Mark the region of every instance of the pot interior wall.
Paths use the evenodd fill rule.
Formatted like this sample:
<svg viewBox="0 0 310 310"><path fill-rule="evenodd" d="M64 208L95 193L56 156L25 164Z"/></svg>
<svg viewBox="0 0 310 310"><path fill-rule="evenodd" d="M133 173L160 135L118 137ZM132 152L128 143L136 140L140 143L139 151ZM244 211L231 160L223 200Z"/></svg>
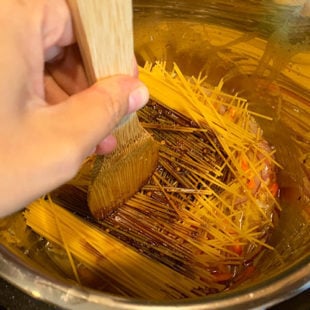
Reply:
<svg viewBox="0 0 310 310"><path fill-rule="evenodd" d="M182 1L175 5L173 1L156 1L146 6L144 1L137 1L138 5L135 34L136 42L136 53L138 61L142 66L145 62L166 61L169 69L175 61L185 74L197 76L201 72L208 76L208 83L215 86L223 79L225 91L232 94L238 94L249 101L251 110L273 117L273 122L258 120L268 141L276 148L276 159L282 166L278 173L281 195L282 212L271 241L276 250L266 252L265 257L261 262L261 275L256 277L255 282L270 278L303 260L309 261L310 243L309 164L310 148L309 143L310 121L310 55L309 51L310 39L309 6L295 5L280 5L272 1L211 1Z"/></svg>
<svg viewBox="0 0 310 310"><path fill-rule="evenodd" d="M215 86L223 78L225 91L232 94L237 94L249 100L251 110L273 117L273 121L258 120L268 141L277 148L276 158L283 168L278 171L282 211L271 240L275 250L265 252L259 266L260 273L243 285L251 287L255 284L271 281L277 276L284 276L298 267L310 263L310 182L310 88L310 20L309 3L305 7L297 1L286 1L296 5L281 5L272 0L258 1L143 1L139 0L135 2L135 43L137 60L141 66L147 61L166 61L168 69L175 62L186 75L198 75L200 71L208 76L208 83ZM43 272L22 253L28 254L35 249L29 247L31 240L21 238L18 245L3 241L13 254L19 256L32 268L37 268L38 272ZM22 220L20 215L16 215L1 221L0 227L4 231L15 231ZM44 270L54 275L59 274L56 267L51 265Z"/></svg>

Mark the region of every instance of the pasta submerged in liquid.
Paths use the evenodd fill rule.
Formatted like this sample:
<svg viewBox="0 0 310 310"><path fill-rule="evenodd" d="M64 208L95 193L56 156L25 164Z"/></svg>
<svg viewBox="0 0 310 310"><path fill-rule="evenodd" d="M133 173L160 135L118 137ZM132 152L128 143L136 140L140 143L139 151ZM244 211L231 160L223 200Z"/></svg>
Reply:
<svg viewBox="0 0 310 310"><path fill-rule="evenodd" d="M263 138L263 134L253 117L267 117L249 112L247 100L223 93L220 85L214 89L207 87L204 78L185 78L176 64L172 72L166 72L164 62L140 68L140 78L149 87L152 100L139 114L140 121L158 142L160 147L158 167L147 184L121 207L98 223L92 219L86 220L63 209L72 209L81 216L89 215L87 211L87 188L91 181L92 157L88 160L74 180L51 195L49 199L40 199L29 206L25 213L27 224L37 233L65 252L70 267L66 269L80 283L85 285L89 282L97 283L94 279L100 279L98 288L126 296L154 299L177 299L200 296L219 292L236 286L255 274L255 263L264 249L272 249L268 242L280 206L277 201L278 191L274 151ZM53 251L50 246L47 251Z"/></svg>

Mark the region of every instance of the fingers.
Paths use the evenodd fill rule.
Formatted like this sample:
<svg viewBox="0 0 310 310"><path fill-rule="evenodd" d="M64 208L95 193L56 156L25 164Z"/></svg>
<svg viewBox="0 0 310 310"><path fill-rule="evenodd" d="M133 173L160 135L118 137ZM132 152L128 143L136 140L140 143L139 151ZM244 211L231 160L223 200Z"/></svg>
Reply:
<svg viewBox="0 0 310 310"><path fill-rule="evenodd" d="M51 75L45 73L45 91L46 101L50 104L58 104L67 100L69 96L56 82ZM97 153L95 154L105 155L111 153L116 148L117 144L116 138L112 135L108 135L108 136L98 143L97 147L93 151L92 149L91 153ZM128 107L128 113L136 111L135 104L132 106ZM131 102L137 96L134 91L131 97ZM148 99L142 99L142 101L146 101ZM136 100L140 100L139 98Z"/></svg>
<svg viewBox="0 0 310 310"><path fill-rule="evenodd" d="M48 104L58 104L58 103L66 100L69 96L56 82L52 76L49 73L45 72L44 75L44 85L45 95L45 99Z"/></svg>
<svg viewBox="0 0 310 310"><path fill-rule="evenodd" d="M115 146L116 141L109 135L111 131L125 115L140 108L147 102L148 92L138 79L127 76L115 76L102 81L92 87L57 104L52 105L36 104L29 106L14 125L2 132L2 138L0 144L6 151L0 154L0 165L2 173L7 181L0 185L0 193L6 193L5 207L0 204L3 216L25 205L44 194L72 179L78 171L84 159L94 151L98 145L97 152L102 153L110 152ZM16 179L23 195L15 195L11 190L16 188ZM16 151L23 155L16 157Z"/></svg>
<svg viewBox="0 0 310 310"><path fill-rule="evenodd" d="M85 74L80 54L76 44L66 47L63 53L63 57L51 63L46 64L46 69L56 82L64 91L70 95L74 94L80 91L84 90L88 87L88 83Z"/></svg>
<svg viewBox="0 0 310 310"><path fill-rule="evenodd" d="M66 0L57 0L52 2L47 0L44 0L44 12L42 30L42 40L44 55L44 59L46 62L50 62L62 57L64 52L64 47L68 46L75 42L75 39L72 21L70 11L67 4Z"/></svg>
<svg viewBox="0 0 310 310"><path fill-rule="evenodd" d="M112 135L108 135L107 137L100 142L98 144L95 151L97 153L95 154L105 155L110 153L116 149L117 143L116 138Z"/></svg>
<svg viewBox="0 0 310 310"><path fill-rule="evenodd" d="M42 29L43 43L43 47L47 55L49 49L55 46L63 47L71 44L75 42L73 27L70 12L67 4L65 0L53 0L55 1L44 0L44 12Z"/></svg>
<svg viewBox="0 0 310 310"><path fill-rule="evenodd" d="M48 104L58 104L67 100L69 96L50 74L46 73L44 78L45 84L45 97ZM109 135L97 144L97 146L91 153L97 152L96 153L101 155L105 155L110 153L116 148L117 144L116 138L112 135ZM133 91L128 101L128 113L135 112L136 110L135 102L138 101L146 102L148 100L148 94L142 91L140 95L141 90L138 88L137 90ZM145 99L143 96L147 96ZM62 84L60 79L60 83ZM64 88L68 89L67 87Z"/></svg>
<svg viewBox="0 0 310 310"><path fill-rule="evenodd" d="M49 139L55 140L54 142L59 144L59 137L61 136L63 140L65 156L67 147L72 148L69 153L74 154L80 162L99 144L97 151L100 153L105 153L109 152L115 148L115 141L112 137L108 137L111 132L126 114L134 112L139 109L147 103L149 96L147 89L138 79L127 76L116 76L101 81L84 91L70 97L59 104L51 106L47 109L40 112L40 120L45 126L49 126L48 131L53 133L52 138L49 133ZM65 159L70 161L70 158Z"/></svg>

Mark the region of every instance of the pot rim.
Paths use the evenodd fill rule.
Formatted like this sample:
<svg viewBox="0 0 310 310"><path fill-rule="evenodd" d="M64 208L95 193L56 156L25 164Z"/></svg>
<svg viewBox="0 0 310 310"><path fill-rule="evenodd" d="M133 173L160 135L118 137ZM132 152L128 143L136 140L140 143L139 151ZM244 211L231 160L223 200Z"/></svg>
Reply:
<svg viewBox="0 0 310 310"><path fill-rule="evenodd" d="M107 309L150 309L154 308L167 310L172 308L197 310L208 309L239 309L243 304L248 309L266 308L286 300L302 292L310 287L310 255L307 256L279 274L250 288L242 288L237 290L196 299L187 299L175 301L153 301L123 298L76 285L70 285L54 279L49 275L38 272L28 266L22 260L15 256L4 246L0 245L0 276L32 297L61 307L73 309L84 309L85 305L90 310L102 309L102 305Z"/></svg>

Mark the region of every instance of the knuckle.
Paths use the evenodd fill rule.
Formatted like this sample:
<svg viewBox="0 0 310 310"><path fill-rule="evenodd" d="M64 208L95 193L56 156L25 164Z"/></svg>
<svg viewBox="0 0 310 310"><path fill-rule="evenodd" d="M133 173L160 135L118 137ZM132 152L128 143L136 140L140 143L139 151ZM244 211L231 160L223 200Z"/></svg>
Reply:
<svg viewBox="0 0 310 310"><path fill-rule="evenodd" d="M109 120L116 122L118 122L126 112L127 107L128 109L127 97L124 91L119 83L114 79L110 79L103 83L97 84L95 87L96 91L100 93L103 97L103 101L105 113L104 117Z"/></svg>

